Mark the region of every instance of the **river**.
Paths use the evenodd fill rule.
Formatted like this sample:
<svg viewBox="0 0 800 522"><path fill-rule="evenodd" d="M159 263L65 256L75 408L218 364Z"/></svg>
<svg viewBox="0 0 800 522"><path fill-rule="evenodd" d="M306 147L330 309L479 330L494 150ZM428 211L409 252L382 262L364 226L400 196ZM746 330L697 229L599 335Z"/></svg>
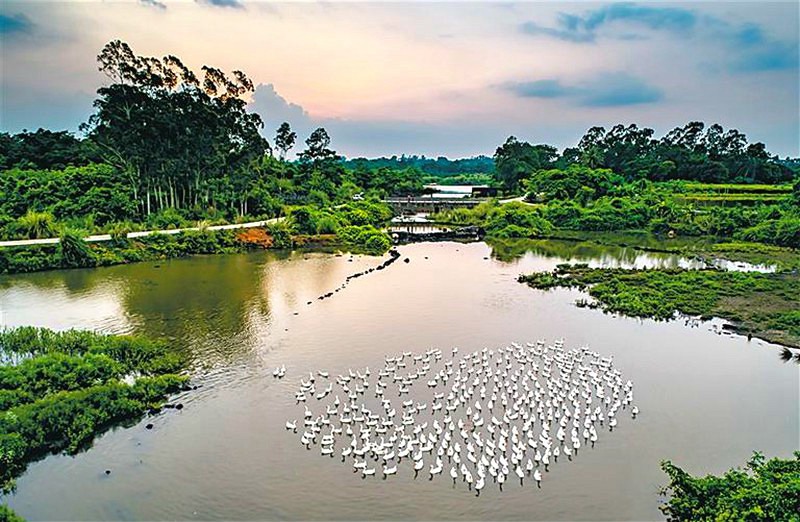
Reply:
<svg viewBox="0 0 800 522"><path fill-rule="evenodd" d="M208 256L89 270L58 271L0 278L0 307L4 324L96 329L112 333L132 332L167 338L190 356L199 389L181 394L182 411L171 409L101 435L90 449L75 456L53 455L32 464L18 480L17 492L4 500L29 520L294 519L487 519L660 520L658 489L666 482L658 463L666 458L694 473L718 473L745 462L754 450L785 458L798 448L798 367L780 362L775 345L721 333L718 323L660 322L619 317L573 305L582 294L574 290L536 291L516 282L517 274L550 269L572 258L599 266L692 266L680 257L609 247L592 247L551 240L494 250L484 243L419 243L399 247L402 258L385 270L354 279L330 299L315 299L339 287L347 276L383 261L373 257L298 252ZM613 433L605 433L595 448L583 448L573 462L560 462L547 473L541 489L511 481L502 492L489 484L480 497L444 479L414 478L408 467L388 480L361 477L339 461L305 449L283 424L302 415L293 399L299 378L320 367L335 375L357 367L381 368L385 354L459 346L462 351L563 337L568 348L585 344L613 361L635 385L635 401L642 413L635 420L624 414ZM284 363L287 378L273 379L272 369Z"/></svg>

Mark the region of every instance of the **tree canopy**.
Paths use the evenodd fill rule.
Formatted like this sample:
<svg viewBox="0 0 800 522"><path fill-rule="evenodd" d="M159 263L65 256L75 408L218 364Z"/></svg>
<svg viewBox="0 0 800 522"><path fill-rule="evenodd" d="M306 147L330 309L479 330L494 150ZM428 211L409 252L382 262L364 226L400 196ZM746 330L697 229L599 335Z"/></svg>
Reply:
<svg viewBox="0 0 800 522"><path fill-rule="evenodd" d="M670 483L662 491L671 498L660 508L669 520L683 521L758 520L797 520L800 513L800 452L795 452L793 459L773 458L767 462L761 453L755 453L744 470L738 469L729 470L722 476L695 477L668 461L661 464L670 479Z"/></svg>
<svg viewBox="0 0 800 522"><path fill-rule="evenodd" d="M162 58L137 56L126 43L116 40L106 45L98 56L99 69L114 82L100 88L94 105L96 110L84 128L106 162L113 165L126 174L142 208L147 214L168 207L176 208L216 204L211 187L222 179L234 179L253 161L270 152L270 146L258 132L263 125L260 116L248 112L243 95L253 91L253 84L242 71L233 71L231 77L215 67L203 66L199 75L187 68L179 58L170 55Z"/></svg>

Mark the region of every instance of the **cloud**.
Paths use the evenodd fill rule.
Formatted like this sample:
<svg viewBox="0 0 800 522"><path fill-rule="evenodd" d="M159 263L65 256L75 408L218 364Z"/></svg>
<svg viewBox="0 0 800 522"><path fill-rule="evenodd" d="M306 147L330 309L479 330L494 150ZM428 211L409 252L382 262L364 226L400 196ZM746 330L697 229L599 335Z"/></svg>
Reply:
<svg viewBox="0 0 800 522"><path fill-rule="evenodd" d="M67 130L76 133L80 124L88 120L93 111L93 105L94 95L90 92L79 90L62 91L50 88L40 87L32 87L24 85L3 84L3 93L0 99L1 129L5 132L19 132L25 129L34 130L41 127L53 130ZM42 103L46 99L46 105Z"/></svg>
<svg viewBox="0 0 800 522"><path fill-rule="evenodd" d="M598 31L603 27L615 22L622 22L654 30L662 30L674 33L683 33L690 32L697 24L697 15L692 11L682 8L655 6L646 6L627 3L618 3L601 7L582 15L559 13L557 21L557 27L552 28L539 25L531 21L523 23L521 27L522 31L529 34L542 34L567 41L582 43L595 42L598 36ZM624 33L621 38L626 39L638 38L636 34Z"/></svg>
<svg viewBox="0 0 800 522"><path fill-rule="evenodd" d="M506 88L520 97L555 98L565 97L575 93L576 89L572 87L565 86L555 79L545 79L536 81L522 82L518 82L506 84Z"/></svg>
<svg viewBox="0 0 800 522"><path fill-rule="evenodd" d="M798 54L798 45L785 42L772 41L751 49L746 49L742 51L740 55L733 58L729 65L729 70L733 72L753 72L797 69L800 58Z"/></svg>
<svg viewBox="0 0 800 522"><path fill-rule="evenodd" d="M5 35L13 33L30 33L35 25L26 16L22 14L8 15L0 14L0 34Z"/></svg>
<svg viewBox="0 0 800 522"><path fill-rule="evenodd" d="M154 7L159 9L164 10L167 8L166 4L158 0L139 0L139 3L149 7Z"/></svg>
<svg viewBox="0 0 800 522"><path fill-rule="evenodd" d="M481 153L489 153L510 134L526 137L531 130L527 124L511 124L505 121L498 125L478 120L439 122L417 121L402 121L395 119L357 119L314 117L297 104L288 101L270 84L261 84L256 89L249 109L260 114L265 123L263 134L272 143L277 127L286 120L298 136L297 144L292 152L296 153L305 147L304 141L315 128L323 127L330 133L333 148L348 157L370 157L398 155L405 153L423 154L432 157L443 155L451 157L463 157ZM559 128L557 124L548 127L549 138L574 137L572 131Z"/></svg>
<svg viewBox="0 0 800 522"><path fill-rule="evenodd" d="M791 41L782 41L768 36L762 27L753 23L733 24L712 15L702 15L691 9L628 3L615 3L579 14L559 13L555 24L552 28L530 21L521 24L520 31L530 35L542 35L574 43L595 43L599 38L604 37L620 40L642 40L645 36L630 31L631 28L662 32L675 37L700 37L722 45L726 50L728 57L725 61L725 68L732 73L783 70L792 70L798 67L798 38L796 34ZM611 25L617 25L617 32L611 30Z"/></svg>
<svg viewBox="0 0 800 522"><path fill-rule="evenodd" d="M289 122L299 135L309 134L315 127L309 115L302 106L288 101L277 92L273 84L261 84L256 87L251 105L261 116L265 124L265 133L274 132L282 122Z"/></svg>
<svg viewBox="0 0 800 522"><path fill-rule="evenodd" d="M566 85L555 79L548 79L520 82L509 82L501 86L521 98L562 98L574 100L579 106L588 107L618 107L653 103L661 101L664 97L663 92L640 79L621 72L615 73L604 73L574 85Z"/></svg>
<svg viewBox="0 0 800 522"><path fill-rule="evenodd" d="M217 7L243 9L244 7L240 0L195 0L199 3L205 4Z"/></svg>

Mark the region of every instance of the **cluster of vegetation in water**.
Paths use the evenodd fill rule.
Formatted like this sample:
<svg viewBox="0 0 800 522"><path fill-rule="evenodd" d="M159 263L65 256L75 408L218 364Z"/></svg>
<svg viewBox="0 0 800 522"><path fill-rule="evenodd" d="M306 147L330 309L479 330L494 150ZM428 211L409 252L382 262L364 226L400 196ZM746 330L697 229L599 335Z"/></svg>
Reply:
<svg viewBox="0 0 800 522"><path fill-rule="evenodd" d="M671 480L661 493L670 497L660 508L669 521L711 521L734 520L761 521L798 520L800 512L800 452L794 452L794 458L784 459L774 458L767 461L762 454L756 452L747 464L746 469L731 469L721 476L694 477L669 461L662 462L662 468Z"/></svg>
<svg viewBox="0 0 800 522"><path fill-rule="evenodd" d="M672 318L678 313L706 318L721 317L735 323L737 331L791 346L800 347L800 312L797 307L800 297L800 276L789 272L773 273L739 272L717 270L653 269L595 269L583 264L571 265L560 265L552 272L541 272L520 276L519 281L538 289L548 289L560 287L585 289L604 311L636 317L646 317L664 320Z"/></svg>
<svg viewBox="0 0 800 522"><path fill-rule="evenodd" d="M49 453L63 451L74 453L89 445L95 436L117 423L134 419L151 410L160 408L168 395L184 388L189 378L181 374L185 359L166 344L132 336L109 336L83 331L54 332L46 329L23 327L0 332L0 490L8 492L14 488L14 478L24 471L28 463Z"/></svg>

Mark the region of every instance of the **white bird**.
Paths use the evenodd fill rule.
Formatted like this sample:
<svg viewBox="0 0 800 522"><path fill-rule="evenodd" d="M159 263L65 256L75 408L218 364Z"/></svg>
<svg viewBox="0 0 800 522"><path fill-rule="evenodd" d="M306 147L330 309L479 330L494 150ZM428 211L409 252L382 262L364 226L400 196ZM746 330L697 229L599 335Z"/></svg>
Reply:
<svg viewBox="0 0 800 522"><path fill-rule="evenodd" d="M538 487L541 487L541 483L542 477L540 470L536 469L533 473L533 477L536 482Z"/></svg>

